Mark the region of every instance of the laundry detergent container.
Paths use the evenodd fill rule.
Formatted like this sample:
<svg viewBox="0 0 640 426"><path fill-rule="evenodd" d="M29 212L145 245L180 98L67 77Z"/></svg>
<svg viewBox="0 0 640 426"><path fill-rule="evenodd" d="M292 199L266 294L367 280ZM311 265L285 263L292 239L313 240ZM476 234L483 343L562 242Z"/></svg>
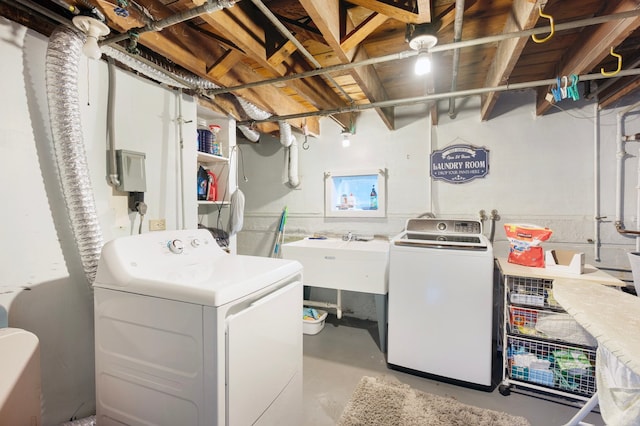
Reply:
<svg viewBox="0 0 640 426"><path fill-rule="evenodd" d="M39 340L34 334L17 328L0 328L0 425L41 425L41 388Z"/></svg>

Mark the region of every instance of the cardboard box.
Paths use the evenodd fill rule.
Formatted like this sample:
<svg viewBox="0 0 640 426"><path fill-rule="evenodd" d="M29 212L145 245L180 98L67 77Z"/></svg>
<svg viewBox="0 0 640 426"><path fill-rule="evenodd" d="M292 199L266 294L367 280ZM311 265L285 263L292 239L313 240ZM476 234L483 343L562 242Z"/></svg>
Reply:
<svg viewBox="0 0 640 426"><path fill-rule="evenodd" d="M580 252L581 253L565 250L549 250L545 252L545 268L551 271L577 275L582 274L584 270L584 253Z"/></svg>

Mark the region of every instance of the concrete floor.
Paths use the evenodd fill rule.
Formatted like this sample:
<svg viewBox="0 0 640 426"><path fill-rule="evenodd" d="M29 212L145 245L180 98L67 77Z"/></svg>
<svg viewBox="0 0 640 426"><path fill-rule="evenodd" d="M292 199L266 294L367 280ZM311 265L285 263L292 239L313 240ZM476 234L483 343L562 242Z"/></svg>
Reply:
<svg viewBox="0 0 640 426"><path fill-rule="evenodd" d="M304 335L304 404L305 426L328 426L335 425L352 393L363 375L377 377L392 376L418 390L444 396L453 397L460 402L471 405L509 413L527 418L533 426L563 425L573 417L579 409L568 401L554 401L513 391L509 396L502 396L496 388L493 392L484 392L412 375L387 368L385 357L378 347L377 338L377 326L375 322L346 318L339 320L334 315L329 314L324 328L318 335ZM598 426L605 425L598 412L592 412L582 421Z"/></svg>

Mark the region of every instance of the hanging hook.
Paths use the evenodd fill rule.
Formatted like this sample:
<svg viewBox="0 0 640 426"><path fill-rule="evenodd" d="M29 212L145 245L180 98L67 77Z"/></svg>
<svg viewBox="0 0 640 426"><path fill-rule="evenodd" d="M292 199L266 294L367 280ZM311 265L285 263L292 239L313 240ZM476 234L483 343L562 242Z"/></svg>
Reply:
<svg viewBox="0 0 640 426"><path fill-rule="evenodd" d="M536 43L543 43L549 40L554 34L555 30L553 17L551 15L545 14L542 12L542 8L539 4L539 15L540 17L548 19L550 23L550 32L545 38L539 39L535 34L531 35L532 40Z"/></svg>
<svg viewBox="0 0 640 426"><path fill-rule="evenodd" d="M611 55L617 58L618 62L617 64L617 68L615 71L609 72L605 71L604 68L601 68L601 74L604 76L613 76L617 74L621 71L622 65L622 55L618 54L614 52L613 47L611 47L610 52Z"/></svg>

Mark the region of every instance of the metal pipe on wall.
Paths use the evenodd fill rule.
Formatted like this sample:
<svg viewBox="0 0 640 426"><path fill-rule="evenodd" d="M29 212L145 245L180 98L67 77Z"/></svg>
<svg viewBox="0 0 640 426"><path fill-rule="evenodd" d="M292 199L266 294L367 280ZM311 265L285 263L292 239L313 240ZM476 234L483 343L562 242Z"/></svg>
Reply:
<svg viewBox="0 0 640 426"><path fill-rule="evenodd" d="M418 51L411 50L362 61L336 65L287 76L263 80L245 84L212 90L208 93L213 95L232 92L238 90L250 88L318 75L386 62L409 58L418 55ZM440 52L479 45L498 42L509 39L548 33L552 30L549 26L530 29L467 40L434 46L428 50L432 53ZM554 31L559 31L573 29L600 24L612 21L640 16L640 9L635 10L563 23L555 25Z"/></svg>
<svg viewBox="0 0 640 426"><path fill-rule="evenodd" d="M616 190L615 223L615 227L619 234L626 235L636 235L640 236L640 231L631 231L626 229L622 220L623 210L623 163L627 153L624 148L623 129L623 124L625 116L635 109L640 107L640 102L637 102L617 113L616 142Z"/></svg>
<svg viewBox="0 0 640 426"><path fill-rule="evenodd" d="M456 0L454 27L454 44L461 41L463 17L465 4L464 0ZM457 80L460 58L460 48L455 48L453 54L452 77L451 88L451 92L455 92L457 85ZM448 114L451 118L455 118L457 114L455 111L455 97L451 97L449 100L449 107Z"/></svg>
<svg viewBox="0 0 640 426"><path fill-rule="evenodd" d="M593 165L594 169L594 261L600 261L600 206L600 185L599 187L600 177L599 155L600 147L599 131L600 121L600 115L597 101L594 105L594 125L593 129L594 133L593 137L594 141L593 147L594 153L594 161Z"/></svg>
<svg viewBox="0 0 640 426"><path fill-rule="evenodd" d="M210 0L206 3L183 12L173 15L161 20L151 22L143 27L142 28L132 29L140 34L147 32L156 32L168 27L200 16L204 14L211 13L226 8L234 7L236 0ZM122 33L105 39L99 43L100 45L116 43L130 38L130 33Z"/></svg>
<svg viewBox="0 0 640 426"><path fill-rule="evenodd" d="M448 98L452 96L457 97L465 97L492 92L502 92L532 88L542 86L548 86L556 84L557 78L527 82L507 84L498 86L461 90L454 92L437 93L416 97L375 102L367 104L356 104L335 109L314 111L283 116L272 116L267 119L237 122L239 124L250 125L255 123L279 121L314 116L330 115L349 112L365 110L375 108L379 108L426 103L435 100L439 100ZM608 78L598 72L579 76L580 81L587 81ZM617 77L636 75L640 75L640 69L634 69L632 70L623 70L616 74Z"/></svg>
<svg viewBox="0 0 640 426"><path fill-rule="evenodd" d="M635 251L638 252L640 251L640 148L639 150L639 154L637 158L638 159L637 166L637 174L636 197L636 232L637 230L636 238Z"/></svg>

